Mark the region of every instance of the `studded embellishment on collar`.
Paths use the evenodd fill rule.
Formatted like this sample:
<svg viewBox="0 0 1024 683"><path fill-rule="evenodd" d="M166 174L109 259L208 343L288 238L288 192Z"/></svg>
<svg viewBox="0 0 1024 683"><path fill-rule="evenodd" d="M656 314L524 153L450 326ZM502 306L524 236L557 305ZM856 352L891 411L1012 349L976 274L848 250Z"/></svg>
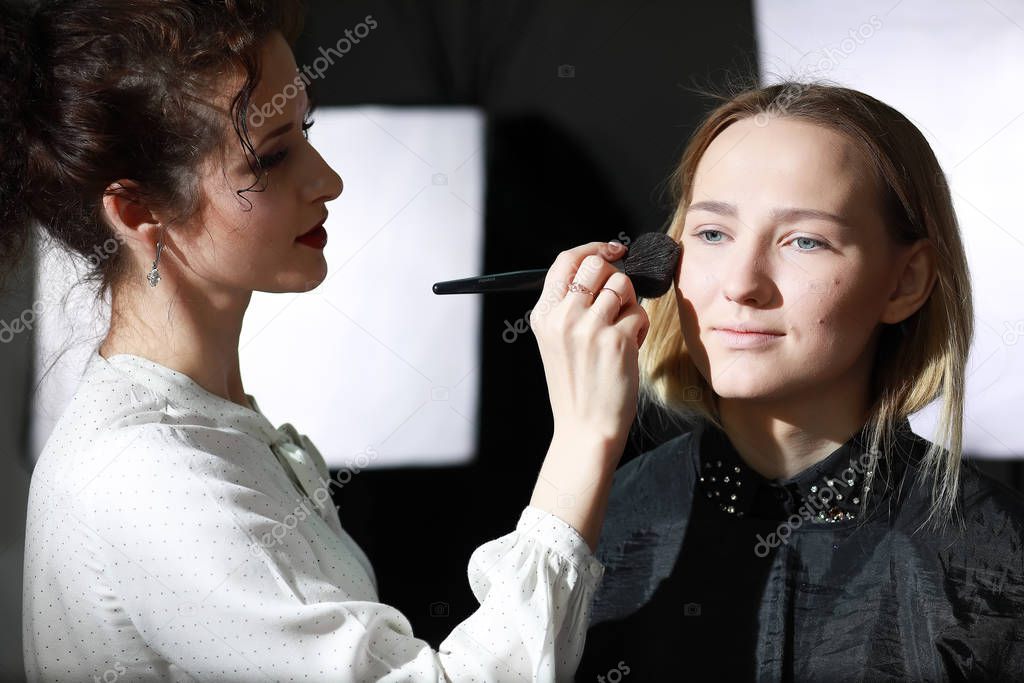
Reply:
<svg viewBox="0 0 1024 683"><path fill-rule="evenodd" d="M888 468L886 460L867 450L867 426L826 457L792 478L781 480L769 480L746 464L724 432L709 422L704 422L700 438L698 494L716 505L722 512L739 517L781 519L796 514L813 523L830 524L856 519L862 512L862 500ZM910 431L909 421L903 420L898 429Z"/></svg>

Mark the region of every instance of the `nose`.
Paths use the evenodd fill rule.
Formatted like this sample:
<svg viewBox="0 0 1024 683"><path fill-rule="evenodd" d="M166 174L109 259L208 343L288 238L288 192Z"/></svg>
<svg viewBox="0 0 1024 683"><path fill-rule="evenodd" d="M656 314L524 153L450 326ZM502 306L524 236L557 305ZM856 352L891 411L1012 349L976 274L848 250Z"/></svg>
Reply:
<svg viewBox="0 0 1024 683"><path fill-rule="evenodd" d="M765 256L760 253L758 245L752 243L744 247L737 245L732 252L732 258L724 262L724 271L719 275L723 293L728 300L746 305L761 306L767 304L771 296L771 281L768 271L769 265Z"/></svg>
<svg viewBox="0 0 1024 683"><path fill-rule="evenodd" d="M323 158L319 153L314 151L319 162L309 185L310 199L312 203L328 202L338 198L342 194L344 187L343 179Z"/></svg>

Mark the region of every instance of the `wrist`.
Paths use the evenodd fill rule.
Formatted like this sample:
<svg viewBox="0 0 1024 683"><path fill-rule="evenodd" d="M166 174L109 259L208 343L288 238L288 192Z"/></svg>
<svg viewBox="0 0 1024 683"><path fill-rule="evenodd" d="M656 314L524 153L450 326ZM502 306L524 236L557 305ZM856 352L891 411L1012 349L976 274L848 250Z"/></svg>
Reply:
<svg viewBox="0 0 1024 683"><path fill-rule="evenodd" d="M549 455L564 453L570 454L574 461L598 465L609 464L614 469L622 455L626 441L626 435L616 435L602 434L593 430L581 428L564 428L560 429L556 426L551 441Z"/></svg>
<svg viewBox="0 0 1024 683"><path fill-rule="evenodd" d="M553 439L538 476L531 500L531 505L557 516L577 530L586 541L591 551L596 551L604 514L618 461L623 451L604 439L589 437L582 438L564 434Z"/></svg>

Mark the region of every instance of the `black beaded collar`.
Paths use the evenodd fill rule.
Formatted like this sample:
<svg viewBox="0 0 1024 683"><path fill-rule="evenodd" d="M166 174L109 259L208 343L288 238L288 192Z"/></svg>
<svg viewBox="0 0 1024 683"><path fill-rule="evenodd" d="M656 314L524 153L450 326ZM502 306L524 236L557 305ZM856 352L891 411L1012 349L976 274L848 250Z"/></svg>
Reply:
<svg viewBox="0 0 1024 683"><path fill-rule="evenodd" d="M871 499L878 499L881 487L889 476L896 473L890 458L868 452L868 425L822 460L791 478L770 480L748 466L742 459L724 432L710 422L702 421L699 439L698 460L699 473L698 494L716 504L723 513L740 517L783 519L797 513L812 523L831 524L855 519L861 514L862 500L866 492L871 491ZM912 433L908 420L904 419L897 429L898 433Z"/></svg>

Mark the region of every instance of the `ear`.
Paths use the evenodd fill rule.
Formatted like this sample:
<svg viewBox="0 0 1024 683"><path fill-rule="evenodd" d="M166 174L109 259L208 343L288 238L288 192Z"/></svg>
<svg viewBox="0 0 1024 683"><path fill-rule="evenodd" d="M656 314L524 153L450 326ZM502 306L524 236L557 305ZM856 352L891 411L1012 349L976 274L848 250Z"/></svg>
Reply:
<svg viewBox="0 0 1024 683"><path fill-rule="evenodd" d="M157 243L161 236L163 225L158 217L136 197L135 191L139 186L132 180L119 180L109 185L103 196L103 210L107 221L120 241L133 243L136 247L135 251L140 254L151 255L155 254Z"/></svg>
<svg viewBox="0 0 1024 683"><path fill-rule="evenodd" d="M937 277L935 250L928 238L922 238L903 250L897 257L898 270L896 283L881 317L881 322L895 324L907 319L923 306L933 290Z"/></svg>

